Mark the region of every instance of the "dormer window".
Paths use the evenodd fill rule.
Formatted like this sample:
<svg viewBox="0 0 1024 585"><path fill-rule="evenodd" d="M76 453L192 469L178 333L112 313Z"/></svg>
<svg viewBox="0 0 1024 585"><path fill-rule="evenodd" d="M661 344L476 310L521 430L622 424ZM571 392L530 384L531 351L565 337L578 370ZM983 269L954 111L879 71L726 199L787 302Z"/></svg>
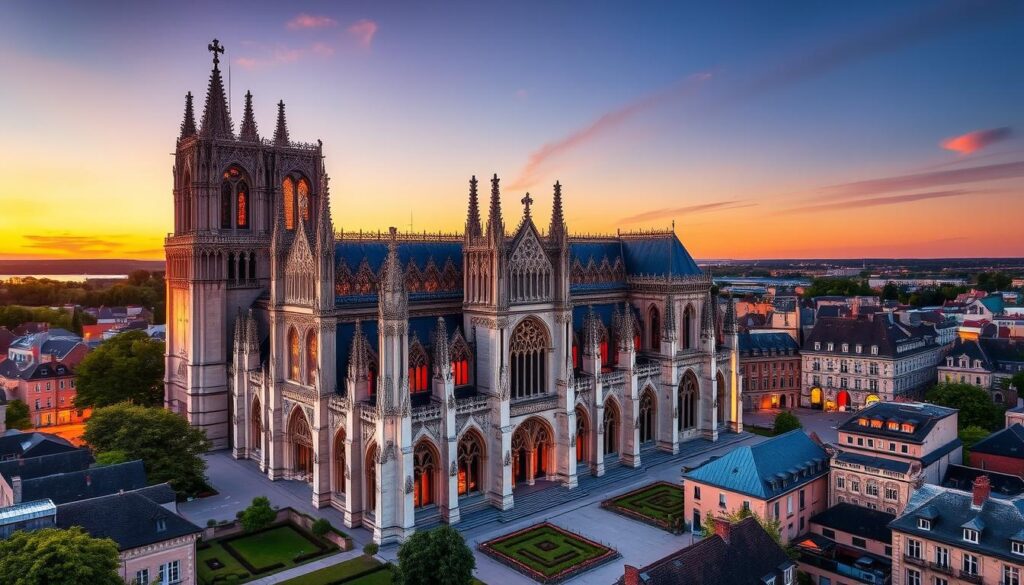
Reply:
<svg viewBox="0 0 1024 585"><path fill-rule="evenodd" d="M979 536L979 532L976 530L968 528L964 528L963 533L963 539L968 542L976 544L978 543Z"/></svg>
<svg viewBox="0 0 1024 585"><path fill-rule="evenodd" d="M767 576L762 579L762 582L766 585L776 585L776 577L773 575L769 576Z"/></svg>
<svg viewBox="0 0 1024 585"><path fill-rule="evenodd" d="M871 354L874 355L878 355L878 346L876 345L872 345L871 348Z"/></svg>
<svg viewBox="0 0 1024 585"><path fill-rule="evenodd" d="M784 571L783 575L784 581L784 585L792 585L794 582L794 567L787 567Z"/></svg>
<svg viewBox="0 0 1024 585"><path fill-rule="evenodd" d="M820 351L821 347L821 343L820 342L816 342L815 341L814 346L815 351Z"/></svg>
<svg viewBox="0 0 1024 585"><path fill-rule="evenodd" d="M922 530L926 530L931 531L931 520L924 518L918 518L918 528Z"/></svg>
<svg viewBox="0 0 1024 585"><path fill-rule="evenodd" d="M162 532L166 531L166 520L162 518L156 520L156 531L158 532Z"/></svg>
<svg viewBox="0 0 1024 585"><path fill-rule="evenodd" d="M946 359L947 365L948 367L952 367L954 364L954 359L951 357L947 357Z"/></svg>
<svg viewBox="0 0 1024 585"><path fill-rule="evenodd" d="M895 421L889 421L887 425L887 430L898 431L899 429L899 423Z"/></svg>
<svg viewBox="0 0 1024 585"><path fill-rule="evenodd" d="M858 424L861 426L868 426L869 422L867 418L862 417L858 419Z"/></svg>
<svg viewBox="0 0 1024 585"><path fill-rule="evenodd" d="M915 429L914 425L911 423L903 423L901 427L902 432L907 433L913 433Z"/></svg>
<svg viewBox="0 0 1024 585"><path fill-rule="evenodd" d="M841 347L842 347L842 352L847 353L849 352L849 346L847 343L843 343Z"/></svg>
<svg viewBox="0 0 1024 585"><path fill-rule="evenodd" d="M872 428L881 429L884 422L878 419L872 419L871 422L871 426Z"/></svg>
<svg viewBox="0 0 1024 585"><path fill-rule="evenodd" d="M1011 552L1015 554L1024 556L1024 542L1014 540L1016 541L1011 541Z"/></svg>
<svg viewBox="0 0 1024 585"><path fill-rule="evenodd" d="M827 345L827 351L834 351L834 343L830 342Z"/></svg>
<svg viewBox="0 0 1024 585"><path fill-rule="evenodd" d="M855 347L855 352L858 354L862 353L862 349L863 349L861 344L857 344Z"/></svg>

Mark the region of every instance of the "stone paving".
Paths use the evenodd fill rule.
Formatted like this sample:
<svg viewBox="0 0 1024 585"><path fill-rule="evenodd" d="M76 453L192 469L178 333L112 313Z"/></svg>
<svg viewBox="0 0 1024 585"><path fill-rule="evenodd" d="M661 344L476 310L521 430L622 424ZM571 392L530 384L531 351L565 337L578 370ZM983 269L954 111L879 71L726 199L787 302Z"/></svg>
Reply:
<svg viewBox="0 0 1024 585"><path fill-rule="evenodd" d="M837 426L852 416L853 412L825 412L820 410L799 408L790 411L799 418L807 433L815 432L823 442L835 443L838 436ZM771 428L775 417L780 410L744 411L743 418L744 424Z"/></svg>
<svg viewBox="0 0 1024 585"><path fill-rule="evenodd" d="M618 481L578 492L578 496L556 506L507 522L491 522L463 532L468 544L473 548L477 563L476 577L488 584L532 584L532 580L492 559L475 548L479 543L540 522L546 521L610 546L621 554L620 558L567 581L571 584L610 583L622 575L624 563L642 566L690 544L691 534L673 535L655 527L600 508L603 500L623 494L649 483L660 480L679 483L682 467L702 463L712 456L719 456L742 444L752 444L765 439L756 435L744 434L740 436L723 435L723 441L683 456L655 462L640 471L625 474ZM227 450L208 454L208 476L219 495L180 504L179 511L196 525L205 526L208 519L231 520L257 496L267 496L275 506L290 507L313 516L326 518L353 538L356 547L353 556L373 538L370 532L361 528L351 529L344 527L341 513L333 508L316 509L312 507L309 488L304 482L284 481L270 482L253 462L234 460ZM381 548L378 557L385 561L397 559L397 544ZM288 578L325 566L315 562L289 570ZM335 555L320 560L329 564L341 555Z"/></svg>

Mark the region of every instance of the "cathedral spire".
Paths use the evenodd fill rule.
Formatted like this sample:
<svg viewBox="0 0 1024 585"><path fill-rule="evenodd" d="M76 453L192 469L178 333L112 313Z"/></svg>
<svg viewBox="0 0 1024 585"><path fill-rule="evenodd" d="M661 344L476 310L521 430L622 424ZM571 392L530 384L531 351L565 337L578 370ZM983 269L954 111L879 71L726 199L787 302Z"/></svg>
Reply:
<svg viewBox="0 0 1024 585"><path fill-rule="evenodd" d="M561 191L561 185L557 180L554 185L553 208L549 230L549 236L553 239L560 239L567 232L563 212L562 198Z"/></svg>
<svg viewBox="0 0 1024 585"><path fill-rule="evenodd" d="M494 234L496 238L500 238L504 237L504 224L501 211L500 188L499 186L500 180L495 172L491 182L491 190L490 205L488 223L488 235Z"/></svg>
<svg viewBox="0 0 1024 585"><path fill-rule="evenodd" d="M355 323L355 328L350 348L348 367L348 377L350 381L354 382L359 379L367 376L369 369L369 363L370 359L368 346L368 342L362 330L361 320L357 319Z"/></svg>
<svg viewBox="0 0 1024 585"><path fill-rule="evenodd" d="M289 136L286 123L285 108L286 107L282 99L278 104L278 114L274 137L274 145L287 146L289 143Z"/></svg>
<svg viewBox="0 0 1024 585"><path fill-rule="evenodd" d="M730 293L727 299L726 309L723 320L723 334L733 334L737 332L737 325L735 315L735 309L733 299Z"/></svg>
<svg viewBox="0 0 1024 585"><path fill-rule="evenodd" d="M466 229L466 234L469 239L480 237L483 232L479 207L477 186L478 184L477 178L473 174L469 183L470 187Z"/></svg>
<svg viewBox="0 0 1024 585"><path fill-rule="evenodd" d="M381 279L379 285L379 320L392 319L407 319L407 294L405 284L405 273L398 255L397 242L397 231L396 227L390 227L390 239L388 243L388 253L383 265Z"/></svg>
<svg viewBox="0 0 1024 585"><path fill-rule="evenodd" d="M630 303L627 300L624 305L624 310L619 323L618 343L619 347L622 351L633 351L635 348L635 336L637 331L636 318Z"/></svg>
<svg viewBox="0 0 1024 585"><path fill-rule="evenodd" d="M233 131L233 125L231 120L223 83L219 67L219 54L224 53L224 48L216 38L207 48L214 54L213 67L210 77L201 127L201 134L206 137L221 138L234 138Z"/></svg>
<svg viewBox="0 0 1024 585"><path fill-rule="evenodd" d="M239 139L245 141L258 143L259 139L256 122L254 116L251 91L247 91L245 95L245 104Z"/></svg>
<svg viewBox="0 0 1024 585"><path fill-rule="evenodd" d="M438 317L433 341L434 351L434 376L439 379L444 380L448 380L452 374L450 349L445 321L443 317Z"/></svg>
<svg viewBox="0 0 1024 585"><path fill-rule="evenodd" d="M592 306L588 306L587 313L584 323L584 354L588 356L600 356L600 346L602 335L602 325L594 311Z"/></svg>
<svg viewBox="0 0 1024 585"><path fill-rule="evenodd" d="M321 191L324 195L320 199L318 206L316 237L316 246L322 255L334 255L334 230L329 205L329 197L326 196L327 190L328 176L324 174L322 182L322 187Z"/></svg>
<svg viewBox="0 0 1024 585"><path fill-rule="evenodd" d="M193 104L193 97L190 91L186 95L186 101L183 121L181 125L181 131L180 138L185 138L196 135L196 128Z"/></svg>

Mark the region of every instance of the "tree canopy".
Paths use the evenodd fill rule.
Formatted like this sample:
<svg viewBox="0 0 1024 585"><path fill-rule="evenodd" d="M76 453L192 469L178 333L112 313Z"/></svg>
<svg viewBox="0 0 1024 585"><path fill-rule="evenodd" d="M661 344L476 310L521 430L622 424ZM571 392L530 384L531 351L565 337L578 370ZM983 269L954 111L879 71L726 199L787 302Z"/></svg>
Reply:
<svg viewBox="0 0 1024 585"><path fill-rule="evenodd" d="M960 430L973 426L993 431L1004 427L1004 408L994 403L988 392L980 387L962 383L947 382L938 384L926 393L926 400L935 404L959 409L958 423Z"/></svg>
<svg viewBox="0 0 1024 585"><path fill-rule="evenodd" d="M92 585L124 585L118 571L120 564L118 549L115 542L109 539L95 539L78 527L69 529L49 528L30 532L16 531L8 538L0 541L0 582L15 585L77 585L85 583Z"/></svg>
<svg viewBox="0 0 1024 585"><path fill-rule="evenodd" d="M74 402L78 408L107 406L125 401L146 406L161 404L163 398L164 356L165 346L162 341L150 339L144 331L129 331L120 334L100 344L97 348L86 355L76 368L77 378L77 394Z"/></svg>
<svg viewBox="0 0 1024 585"><path fill-rule="evenodd" d="M47 307L30 307L15 305L2 305L0 309L0 326L13 328L27 322L44 322L53 328L60 328L75 332L80 335L82 331L81 324L93 324L96 320L89 315L74 311L70 311L63 309L54 309Z"/></svg>
<svg viewBox="0 0 1024 585"><path fill-rule="evenodd" d="M773 432L777 435L782 434L797 429L803 428L801 422L795 415L788 411L780 411L775 417L773 425Z"/></svg>
<svg viewBox="0 0 1024 585"><path fill-rule="evenodd" d="M15 399L8 402L6 411L5 422L7 429L15 429L22 430L30 428L32 425L29 408L27 404L19 399Z"/></svg>
<svg viewBox="0 0 1024 585"><path fill-rule="evenodd" d="M45 307L68 304L75 304L87 307L139 305L153 311L154 323L163 323L165 319L165 286L162 272L150 272L143 270L131 271L126 280L112 285L93 282L58 281L47 279L25 278L8 280L0 289L0 305L24 305L30 307ZM29 320L43 321L47 319L24 319L12 325ZM7 325L1 315L0 325ZM50 323L71 330L69 326ZM83 315L84 322L89 323L88 316Z"/></svg>
<svg viewBox="0 0 1024 585"><path fill-rule="evenodd" d="M258 496L253 499L250 505L243 511L240 519L243 527L247 532L253 532L269 526L273 522L276 517L276 513L271 506L269 499L263 496Z"/></svg>
<svg viewBox="0 0 1024 585"><path fill-rule="evenodd" d="M472 573L475 567L475 560L472 552L459 532L450 526L444 525L434 529L415 533L398 550L398 566L395 583L402 585L470 585L473 580Z"/></svg>
<svg viewBox="0 0 1024 585"><path fill-rule="evenodd" d="M821 296L841 295L841 296L864 295L870 295L875 294L868 285L866 280L851 278L840 278L824 277L813 279L811 285L804 290L804 298L811 298Z"/></svg>
<svg viewBox="0 0 1024 585"><path fill-rule="evenodd" d="M146 407L122 403L97 409L86 423L84 439L97 453L99 458L112 451L119 451L130 460L139 459L143 461L150 483L170 482L175 491L184 495L193 495L206 488L205 473L206 463L202 456L211 447L204 432L191 426L185 418L158 407Z"/></svg>

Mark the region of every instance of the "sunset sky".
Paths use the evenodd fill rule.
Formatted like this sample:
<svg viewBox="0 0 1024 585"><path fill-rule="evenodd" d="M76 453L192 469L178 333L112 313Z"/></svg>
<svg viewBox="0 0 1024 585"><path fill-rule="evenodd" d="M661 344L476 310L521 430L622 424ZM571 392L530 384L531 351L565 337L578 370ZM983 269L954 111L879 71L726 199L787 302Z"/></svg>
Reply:
<svg viewBox="0 0 1024 585"><path fill-rule="evenodd" d="M207 44L216 36L227 48L236 132L246 90L252 90L261 136L272 136L277 100L285 100L291 139L323 143L338 229L462 230L468 177L501 175L506 223L514 226L523 211L518 200L530 190L538 224L547 226L553 182L562 181L568 226L574 233L675 226L680 238L696 258L1024 256L1024 9L1014 0L922 2L345 2L14 2L0 4L0 258L163 258L162 239L172 226L172 157L187 90L198 96L199 117L211 65Z"/></svg>

